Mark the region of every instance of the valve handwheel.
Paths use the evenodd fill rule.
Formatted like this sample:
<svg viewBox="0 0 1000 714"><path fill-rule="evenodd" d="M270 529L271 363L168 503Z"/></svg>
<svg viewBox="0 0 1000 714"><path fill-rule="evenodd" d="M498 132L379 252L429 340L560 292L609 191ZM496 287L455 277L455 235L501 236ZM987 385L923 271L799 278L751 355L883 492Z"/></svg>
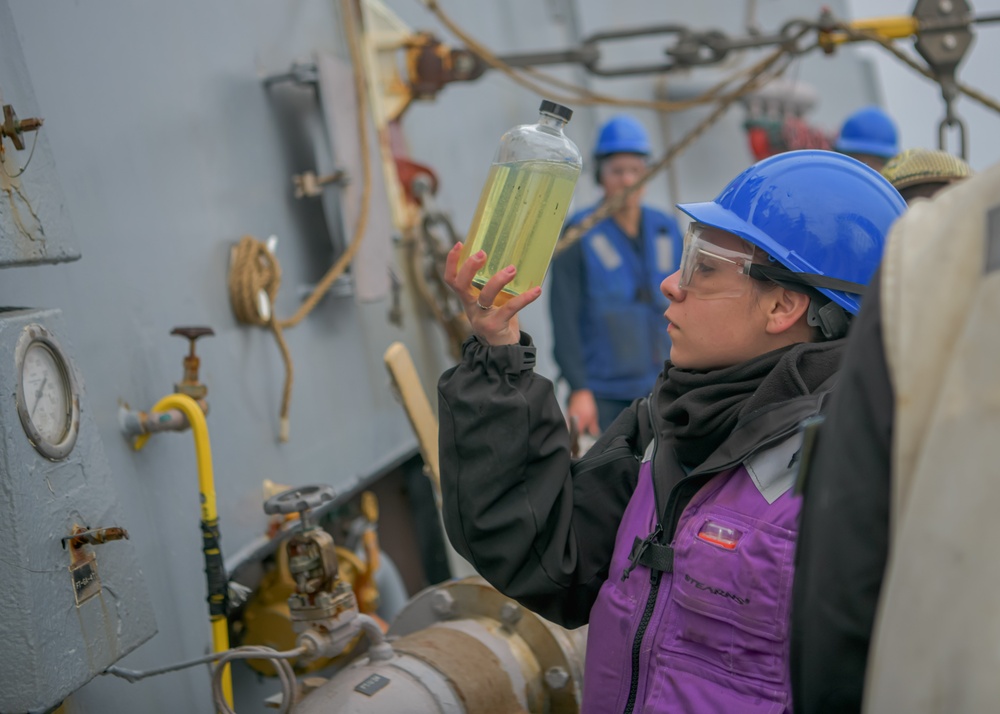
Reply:
<svg viewBox="0 0 1000 714"><path fill-rule="evenodd" d="M334 500L335 494L334 490L329 485L309 485L289 489L266 500L263 507L265 513L270 515L275 514L303 513L309 510L314 509Z"/></svg>

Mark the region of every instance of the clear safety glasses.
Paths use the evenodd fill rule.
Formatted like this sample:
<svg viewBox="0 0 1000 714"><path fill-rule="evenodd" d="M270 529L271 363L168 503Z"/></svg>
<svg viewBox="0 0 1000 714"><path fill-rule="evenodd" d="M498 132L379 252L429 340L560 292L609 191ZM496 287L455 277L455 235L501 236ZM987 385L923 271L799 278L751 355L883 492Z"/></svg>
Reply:
<svg viewBox="0 0 1000 714"><path fill-rule="evenodd" d="M692 223L685 234L680 271L680 287L691 295L701 299L735 298L744 295L750 288L750 271L755 248L733 235L711 229L701 224Z"/></svg>

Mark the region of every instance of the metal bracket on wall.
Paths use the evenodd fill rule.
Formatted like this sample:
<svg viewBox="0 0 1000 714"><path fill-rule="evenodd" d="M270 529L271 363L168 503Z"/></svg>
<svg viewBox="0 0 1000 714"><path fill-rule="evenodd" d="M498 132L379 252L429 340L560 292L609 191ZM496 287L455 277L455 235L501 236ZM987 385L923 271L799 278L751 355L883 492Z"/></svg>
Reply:
<svg viewBox="0 0 1000 714"><path fill-rule="evenodd" d="M306 171L292 176L295 199L312 198L321 195L324 187L330 185L346 185L350 180L348 173L344 168L337 168L328 174L320 175L313 171ZM317 65L313 63L293 63L287 72L265 76L262 81L265 87L288 82L300 85L306 85L311 86L318 91L319 77Z"/></svg>
<svg viewBox="0 0 1000 714"><path fill-rule="evenodd" d="M276 84L286 82L294 82L298 84L317 84L319 79L317 67L315 63L307 63L297 62L292 64L287 72L265 76L262 81L266 87Z"/></svg>
<svg viewBox="0 0 1000 714"><path fill-rule="evenodd" d="M345 185L350 181L346 171L342 169L337 169L331 173L318 177L315 172L309 171L293 175L294 195L296 199L309 198L321 195L324 187L330 185Z"/></svg>

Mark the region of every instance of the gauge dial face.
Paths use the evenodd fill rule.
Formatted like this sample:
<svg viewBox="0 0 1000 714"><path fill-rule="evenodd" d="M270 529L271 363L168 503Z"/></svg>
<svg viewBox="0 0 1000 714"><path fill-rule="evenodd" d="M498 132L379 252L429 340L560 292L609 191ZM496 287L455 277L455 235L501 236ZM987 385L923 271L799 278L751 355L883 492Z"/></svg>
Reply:
<svg viewBox="0 0 1000 714"><path fill-rule="evenodd" d="M25 327L15 349L15 361L19 375L16 398L18 413L28 440L40 454L54 462L67 458L74 447L79 431L79 397L73 373L62 349L46 328L38 324L32 324Z"/></svg>
<svg viewBox="0 0 1000 714"><path fill-rule="evenodd" d="M29 418L42 438L53 444L61 442L69 429L71 395L64 370L51 350L44 343L34 342L28 348L25 354L22 371L22 380L25 409Z"/></svg>

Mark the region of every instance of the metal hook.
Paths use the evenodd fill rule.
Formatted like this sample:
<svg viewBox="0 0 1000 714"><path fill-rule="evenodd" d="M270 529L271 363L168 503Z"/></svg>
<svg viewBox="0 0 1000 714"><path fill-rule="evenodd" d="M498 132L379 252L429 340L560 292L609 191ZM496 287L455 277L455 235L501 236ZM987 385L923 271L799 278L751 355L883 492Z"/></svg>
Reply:
<svg viewBox="0 0 1000 714"><path fill-rule="evenodd" d="M956 113L954 109L954 102L958 94L957 84L952 74L937 77L940 84L945 105L945 115L938 126L939 149L947 151L945 132L947 127L957 127L959 140L960 156L963 160L967 160L967 133L965 123Z"/></svg>
<svg viewBox="0 0 1000 714"><path fill-rule="evenodd" d="M952 114L942 119L938 126L939 148L943 151L948 151L946 144L946 140L945 135L947 127L957 127L958 131L960 151L959 155L963 160L967 160L967 137L966 126L962 119Z"/></svg>

